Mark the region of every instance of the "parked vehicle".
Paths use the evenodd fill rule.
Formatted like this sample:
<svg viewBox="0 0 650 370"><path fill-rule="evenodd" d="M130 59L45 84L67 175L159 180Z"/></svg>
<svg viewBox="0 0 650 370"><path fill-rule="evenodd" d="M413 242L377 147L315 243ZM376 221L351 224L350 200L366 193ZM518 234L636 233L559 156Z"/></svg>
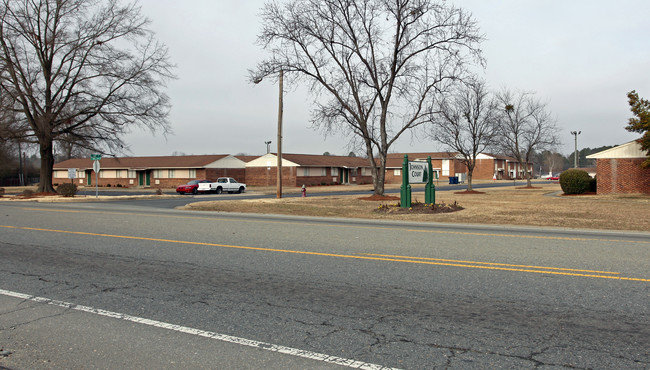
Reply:
<svg viewBox="0 0 650 370"><path fill-rule="evenodd" d="M237 182L234 178L228 177L222 177L218 178L216 182L211 182L203 183L199 184L197 191L201 192L213 192L219 194L225 191L232 193L241 193L245 192L246 188L246 184Z"/></svg>
<svg viewBox="0 0 650 370"><path fill-rule="evenodd" d="M192 180L190 181L186 184L180 185L176 188L176 192L181 195L186 193L197 194L198 190L199 184L204 183L209 183L209 180L203 179L201 180Z"/></svg>

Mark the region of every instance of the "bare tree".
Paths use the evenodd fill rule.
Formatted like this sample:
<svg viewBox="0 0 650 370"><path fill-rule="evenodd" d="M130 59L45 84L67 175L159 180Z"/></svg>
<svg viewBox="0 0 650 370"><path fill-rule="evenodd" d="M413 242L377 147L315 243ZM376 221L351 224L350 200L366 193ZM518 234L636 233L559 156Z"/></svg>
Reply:
<svg viewBox="0 0 650 370"><path fill-rule="evenodd" d="M497 96L500 111L499 124L499 140L498 145L504 154L514 157L524 169L527 186L531 186L531 174L528 170L528 165L535 151L539 151L551 148L559 144L557 133L559 129L547 109L546 105L536 98L534 94L529 92L514 92L504 88Z"/></svg>
<svg viewBox="0 0 650 370"><path fill-rule="evenodd" d="M545 167L548 169L549 175L553 174L554 170L562 169L566 159L562 154L549 150L545 150L542 154L542 158L544 162Z"/></svg>
<svg viewBox="0 0 650 370"><path fill-rule="evenodd" d="M79 158L88 157L96 152L91 143L86 140L85 136L75 135L69 132L68 134L60 135L55 142L55 150L57 155L55 155L55 161L65 160L73 158Z"/></svg>
<svg viewBox="0 0 650 370"><path fill-rule="evenodd" d="M149 21L141 15L139 7L135 4L120 5L118 0L0 0L0 63L1 67L0 92L9 96L20 118L11 125L10 130L39 145L41 162L39 191L53 191L52 180L54 159L53 152L54 142L64 137L71 138L77 137L84 146L118 151L123 145L120 136L135 125L169 133L167 118L170 106L167 95L162 91L166 83L173 75L166 48L157 42L152 32L147 29Z"/></svg>
<svg viewBox="0 0 650 370"><path fill-rule="evenodd" d="M432 124L429 136L440 143L451 151L458 152L468 170L467 179L467 190L472 192L472 178L478 155L493 145L496 136L498 132L497 119L498 114L496 101L487 88L484 81L471 81L461 85L454 93L438 102L436 110L432 117Z"/></svg>
<svg viewBox="0 0 650 370"><path fill-rule="evenodd" d="M452 83L466 74L466 65L472 61L482 62L478 45L482 39L475 21L467 12L443 2L439 3L429 0L290 0L281 4L275 1L268 2L261 11L262 28L258 41L271 54L270 58L258 64L257 69L251 72L251 80L256 81L283 71L297 79L309 81L316 101L312 116L312 125L326 132L338 129L362 140L370 164L376 194L383 195L386 158L390 147L404 132L428 121L428 113L436 95L447 90ZM379 169L376 161L375 150L378 156Z"/></svg>

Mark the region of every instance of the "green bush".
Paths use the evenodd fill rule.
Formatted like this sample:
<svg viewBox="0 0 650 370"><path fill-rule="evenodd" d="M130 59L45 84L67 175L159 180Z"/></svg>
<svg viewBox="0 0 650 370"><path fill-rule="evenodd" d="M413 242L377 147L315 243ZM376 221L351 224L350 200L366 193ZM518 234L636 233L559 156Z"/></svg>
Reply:
<svg viewBox="0 0 650 370"><path fill-rule="evenodd" d="M590 187L590 181L591 179L588 173L583 170L571 169L563 172L560 176L559 181L562 189L565 194L582 194L588 191Z"/></svg>
<svg viewBox="0 0 650 370"><path fill-rule="evenodd" d="M65 197L73 197L77 192L77 187L75 184L71 183L64 183L57 186L56 191L61 195Z"/></svg>
<svg viewBox="0 0 650 370"><path fill-rule="evenodd" d="M3 197L5 193L5 189L4 188L0 188L0 197Z"/></svg>
<svg viewBox="0 0 650 370"><path fill-rule="evenodd" d="M25 189L24 191L23 189L22 196L25 198L30 198L34 196L35 192L33 190L29 189Z"/></svg>

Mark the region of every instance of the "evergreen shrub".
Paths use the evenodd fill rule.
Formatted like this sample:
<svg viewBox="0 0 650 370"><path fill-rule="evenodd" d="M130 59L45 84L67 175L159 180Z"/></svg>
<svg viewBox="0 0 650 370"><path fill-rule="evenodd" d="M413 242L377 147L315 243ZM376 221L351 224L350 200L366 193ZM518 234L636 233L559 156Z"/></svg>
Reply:
<svg viewBox="0 0 650 370"><path fill-rule="evenodd" d="M76 196L77 191L77 187L75 184L71 183L64 183L57 186L56 191L61 195L65 197L74 197L75 194Z"/></svg>
<svg viewBox="0 0 650 370"><path fill-rule="evenodd" d="M574 169L570 169L563 172L560 176L559 181L562 189L565 194L582 194L588 191L590 187L590 182L591 178L587 172L583 170Z"/></svg>

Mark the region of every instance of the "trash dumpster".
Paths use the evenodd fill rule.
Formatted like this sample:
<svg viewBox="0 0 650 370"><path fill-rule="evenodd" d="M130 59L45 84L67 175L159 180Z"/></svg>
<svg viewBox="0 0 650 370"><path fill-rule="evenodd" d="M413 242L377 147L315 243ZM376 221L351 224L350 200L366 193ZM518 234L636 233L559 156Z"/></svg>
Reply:
<svg viewBox="0 0 650 370"><path fill-rule="evenodd" d="M457 176L450 176L449 179L449 184L459 184L459 180Z"/></svg>

